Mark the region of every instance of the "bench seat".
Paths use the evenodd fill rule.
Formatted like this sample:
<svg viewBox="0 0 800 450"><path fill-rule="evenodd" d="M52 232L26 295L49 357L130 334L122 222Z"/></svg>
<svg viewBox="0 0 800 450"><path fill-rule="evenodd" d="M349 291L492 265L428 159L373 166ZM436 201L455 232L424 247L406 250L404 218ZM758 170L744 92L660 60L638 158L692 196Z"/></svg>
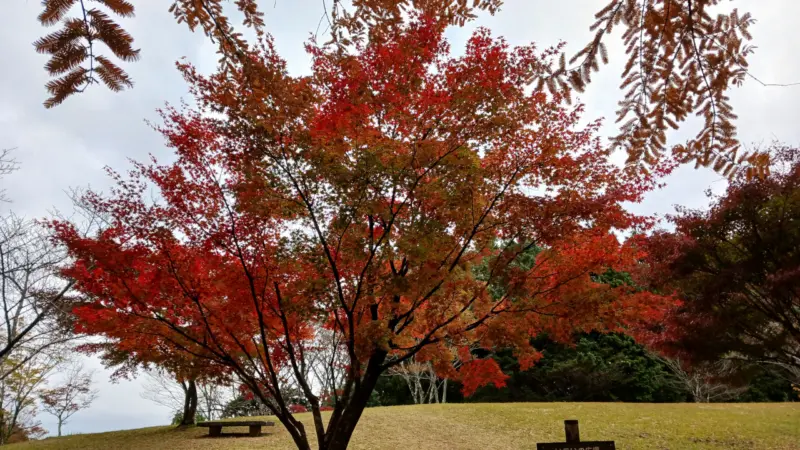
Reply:
<svg viewBox="0 0 800 450"><path fill-rule="evenodd" d="M274 422L264 421L250 421L244 420L242 421L213 421L201 422L196 425L199 427L205 427L209 428L209 436L214 437L220 436L223 427L249 427L249 436L256 437L261 435L261 428L264 426L274 426Z"/></svg>

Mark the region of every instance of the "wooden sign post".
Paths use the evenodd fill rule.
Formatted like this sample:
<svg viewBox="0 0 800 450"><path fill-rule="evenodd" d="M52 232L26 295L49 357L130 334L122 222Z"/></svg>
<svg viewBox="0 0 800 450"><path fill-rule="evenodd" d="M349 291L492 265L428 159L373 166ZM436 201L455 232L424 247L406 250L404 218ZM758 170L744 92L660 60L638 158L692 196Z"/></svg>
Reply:
<svg viewBox="0 0 800 450"><path fill-rule="evenodd" d="M614 441L580 441L579 425L577 420L565 420L565 428L566 442L562 443L537 443L537 450L616 450Z"/></svg>

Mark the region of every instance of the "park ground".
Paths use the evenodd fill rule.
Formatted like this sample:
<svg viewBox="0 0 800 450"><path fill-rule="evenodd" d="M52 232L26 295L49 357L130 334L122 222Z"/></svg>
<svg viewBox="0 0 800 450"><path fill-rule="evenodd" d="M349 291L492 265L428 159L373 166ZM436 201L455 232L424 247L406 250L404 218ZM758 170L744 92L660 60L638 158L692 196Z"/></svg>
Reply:
<svg viewBox="0 0 800 450"><path fill-rule="evenodd" d="M800 403L740 404L673 404L573 403L507 403L503 404L458 404L379 407L366 410L353 438L351 449L476 449L534 449L537 442L564 441L563 419L579 419L582 440L615 440L618 449L772 449L800 449ZM11 450L77 449L176 449L253 449L272 450L294 448L288 434L277 423L266 435L257 438L243 437L208 438L206 428L176 429L172 427L158 427L94 434L75 435L9 446ZM310 425L310 414L300 414L301 418ZM232 432L248 430L223 429Z"/></svg>

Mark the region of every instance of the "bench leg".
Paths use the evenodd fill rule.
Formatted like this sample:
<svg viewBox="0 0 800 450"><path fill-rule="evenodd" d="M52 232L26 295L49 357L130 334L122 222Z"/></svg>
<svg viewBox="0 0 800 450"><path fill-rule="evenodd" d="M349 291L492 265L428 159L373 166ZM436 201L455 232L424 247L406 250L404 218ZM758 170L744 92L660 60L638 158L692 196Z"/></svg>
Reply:
<svg viewBox="0 0 800 450"><path fill-rule="evenodd" d="M221 434L222 427L220 426L211 426L209 429L209 436L214 437L219 437Z"/></svg>
<svg viewBox="0 0 800 450"><path fill-rule="evenodd" d="M253 425L249 426L249 436L253 437L257 437L261 435L261 426L259 425Z"/></svg>

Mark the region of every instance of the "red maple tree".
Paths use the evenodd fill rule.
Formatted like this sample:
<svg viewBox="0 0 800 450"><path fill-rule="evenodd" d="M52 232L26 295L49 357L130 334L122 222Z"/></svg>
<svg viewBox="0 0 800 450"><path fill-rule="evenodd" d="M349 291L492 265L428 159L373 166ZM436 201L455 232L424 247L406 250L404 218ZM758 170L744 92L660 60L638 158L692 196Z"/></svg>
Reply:
<svg viewBox="0 0 800 450"><path fill-rule="evenodd" d="M679 354L684 359L699 365L709 362L715 363L724 358L769 364L796 372L800 370L800 252L800 168L800 150L777 144L771 148L772 169L770 175L760 179L734 178L723 195L715 196L708 211L680 208L670 219L676 230L656 232L639 245L648 251L649 274L643 279L650 289L674 293L684 301L666 323L659 344L663 352Z"/></svg>
<svg viewBox="0 0 800 450"><path fill-rule="evenodd" d="M94 300L96 305L75 311L83 322L109 321L122 328L144 328L161 346L227 367L276 415L300 449L310 449L309 434L280 393L296 388L310 407L319 449L345 449L380 374L409 358L432 362L439 376L462 380L468 392L485 383L503 384L504 376L492 360L475 359L469 348L513 348L524 367L540 357L529 338L541 332L566 341L575 331L604 330L635 332L639 326L660 318L666 301L660 296L594 282L591 275L608 270L635 271L642 254L635 246L620 244L612 231L647 226L649 220L627 213L622 203L639 201L665 166L646 174L617 166L594 135L599 123L579 126L581 107L568 107L560 96L529 88L536 68L558 54L556 49L538 50L533 46L512 48L482 28L472 36L462 57L452 57L443 35L445 23L418 17L377 39L355 44L349 53L338 46L307 45L313 60L311 76L291 76L268 36L241 62L228 64L216 74L203 77L191 65L179 64L197 100L194 109L165 109L160 130L177 154L173 164L137 163L127 177L111 171L118 185L107 195L88 193L83 201L110 219L108 227L92 238L83 238L66 221L52 224L75 261L64 273L76 280L76 288ZM334 407L326 424L321 414L323 393L331 396ZM533 262L520 263L535 247L538 251Z"/></svg>

